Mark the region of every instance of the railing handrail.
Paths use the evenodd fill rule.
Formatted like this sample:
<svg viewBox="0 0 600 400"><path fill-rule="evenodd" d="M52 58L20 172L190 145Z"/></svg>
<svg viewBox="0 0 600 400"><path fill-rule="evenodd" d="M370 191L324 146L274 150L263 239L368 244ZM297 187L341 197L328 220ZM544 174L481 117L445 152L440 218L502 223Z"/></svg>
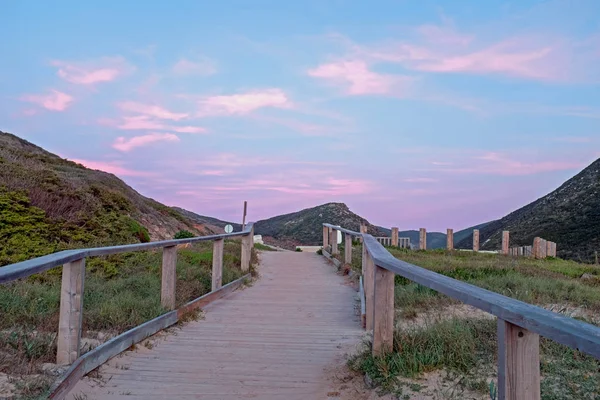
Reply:
<svg viewBox="0 0 600 400"><path fill-rule="evenodd" d="M32 275L46 271L50 269L82 258L107 255L168 247L184 244L204 241L208 241L249 235L252 231L253 223L248 223L242 231L222 234L181 239L175 239L125 245L110 246L69 250L62 251L20 262L0 267L0 284L6 283Z"/></svg>
<svg viewBox="0 0 600 400"><path fill-rule="evenodd" d="M368 253L376 266L380 267L441 293L475 307L496 316L505 321L541 335L571 348L576 349L600 359L600 328L596 326L526 303L426 269L397 259L390 253L371 235L353 231L329 224L324 222L323 226L344 232L350 235L362 237Z"/></svg>

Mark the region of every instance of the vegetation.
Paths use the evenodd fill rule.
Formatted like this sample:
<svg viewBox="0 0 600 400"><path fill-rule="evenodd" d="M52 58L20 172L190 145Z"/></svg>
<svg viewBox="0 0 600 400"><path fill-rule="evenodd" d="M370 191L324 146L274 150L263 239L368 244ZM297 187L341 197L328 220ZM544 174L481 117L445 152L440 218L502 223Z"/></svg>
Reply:
<svg viewBox="0 0 600 400"><path fill-rule="evenodd" d="M350 362L351 367L368 375L381 390L394 393L407 392L414 379L433 371L445 371L447 378L462 391L476 391L489 394L491 381L494 390L497 344L495 320L484 313L454 312L461 309L458 302L435 291L396 275L395 301L397 312L394 352L382 358L373 358L368 351L359 353ZM600 309L600 267L558 259L537 260L523 257L515 258L492 254L455 251L412 251L403 249L387 248L395 257L442 274L530 303L539 305L599 325L598 313ZM546 339L541 339L542 398L550 400L559 399L590 399L600 396L600 361ZM359 272L362 264L360 247L353 249L352 269Z"/></svg>
<svg viewBox="0 0 600 400"><path fill-rule="evenodd" d="M193 233L186 230L180 230L182 231L178 231L174 236L174 239L179 239L192 238L196 236Z"/></svg>
<svg viewBox="0 0 600 400"><path fill-rule="evenodd" d="M277 251L273 247L258 243L255 243L254 245L254 249L256 250L265 251Z"/></svg>

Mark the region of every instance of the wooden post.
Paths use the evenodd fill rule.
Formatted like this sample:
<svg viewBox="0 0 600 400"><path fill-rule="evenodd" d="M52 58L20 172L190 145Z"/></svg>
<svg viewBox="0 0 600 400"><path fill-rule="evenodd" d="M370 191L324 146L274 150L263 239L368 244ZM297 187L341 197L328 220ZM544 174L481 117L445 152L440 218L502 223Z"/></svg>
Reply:
<svg viewBox="0 0 600 400"><path fill-rule="evenodd" d="M427 241L426 230L425 228L421 228L420 230L420 234L419 249L422 250L426 250L427 248Z"/></svg>
<svg viewBox="0 0 600 400"><path fill-rule="evenodd" d="M223 260L224 239L216 239L213 243L212 273L212 292L222 287ZM242 255L244 250L242 245Z"/></svg>
<svg viewBox="0 0 600 400"><path fill-rule="evenodd" d="M447 250L454 250L454 234L453 229L447 229Z"/></svg>
<svg viewBox="0 0 600 400"><path fill-rule="evenodd" d="M326 250L327 250L329 243L329 228L325 226L323 226L323 249Z"/></svg>
<svg viewBox="0 0 600 400"><path fill-rule="evenodd" d="M365 234L366 234L368 229L366 223L363 221L362 220L360 227L360 233ZM361 236L360 241L362 244L362 238Z"/></svg>
<svg viewBox="0 0 600 400"><path fill-rule="evenodd" d="M374 312L374 291L375 267L372 259L368 251L365 251L364 276L366 311L366 331L373 330Z"/></svg>
<svg viewBox="0 0 600 400"><path fill-rule="evenodd" d="M552 250L552 242L550 241L546 241L546 257L553 257Z"/></svg>
<svg viewBox="0 0 600 400"><path fill-rule="evenodd" d="M163 247L162 269L161 292L161 305L168 310L174 310L176 303L176 270L177 246Z"/></svg>
<svg viewBox="0 0 600 400"><path fill-rule="evenodd" d="M508 255L509 244L509 241L510 235L509 231L503 231L502 234L502 254Z"/></svg>
<svg viewBox="0 0 600 400"><path fill-rule="evenodd" d="M245 229L245 224L247 212L247 201L244 201L243 217L242 226L242 230Z"/></svg>
<svg viewBox="0 0 600 400"><path fill-rule="evenodd" d="M373 334L373 343L372 354L375 356L380 356L393 351L394 317L395 310L394 307L394 273L383 268L375 266L374 281Z"/></svg>
<svg viewBox="0 0 600 400"><path fill-rule="evenodd" d="M57 345L57 364L71 364L79 357L83 306L83 296L85 276L85 259L81 259L63 265L62 274L61 292L60 303L60 312Z"/></svg>
<svg viewBox="0 0 600 400"><path fill-rule="evenodd" d="M346 233L345 234L344 257L344 259L346 264L351 264L352 260L352 237L350 234Z"/></svg>
<svg viewBox="0 0 600 400"><path fill-rule="evenodd" d="M253 245L253 237L252 232L247 235L242 237L241 245L241 270L244 272L249 271L251 260L252 251Z"/></svg>
<svg viewBox="0 0 600 400"><path fill-rule="evenodd" d="M399 232L399 228L396 227L392 227L391 232L391 245L394 247L398 247Z"/></svg>
<svg viewBox="0 0 600 400"><path fill-rule="evenodd" d="M546 250L547 252L547 240L546 240L542 238L540 242L540 257L541 259L545 259L547 255Z"/></svg>
<svg viewBox="0 0 600 400"><path fill-rule="evenodd" d="M474 252L478 252L479 251L480 243L480 239L479 230L475 229L477 230L473 230L473 250Z"/></svg>
<svg viewBox="0 0 600 400"><path fill-rule="evenodd" d="M532 248L532 254L534 258L541 258L541 238L539 237L535 237L534 240Z"/></svg>
<svg viewBox="0 0 600 400"><path fill-rule="evenodd" d="M511 400L540 400L540 369L539 346L539 335L500 319L498 321L498 399Z"/></svg>
<svg viewBox="0 0 600 400"><path fill-rule="evenodd" d="M334 229L332 229L331 232L331 240L330 238L331 244L331 253L332 255L336 255L339 253L338 246L338 231Z"/></svg>

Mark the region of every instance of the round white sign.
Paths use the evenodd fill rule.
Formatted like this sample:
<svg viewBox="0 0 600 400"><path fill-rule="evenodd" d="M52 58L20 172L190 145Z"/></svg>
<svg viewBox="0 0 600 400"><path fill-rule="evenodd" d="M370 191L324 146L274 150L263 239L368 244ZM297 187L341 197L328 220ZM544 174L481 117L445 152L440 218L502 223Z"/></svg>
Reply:
<svg viewBox="0 0 600 400"><path fill-rule="evenodd" d="M233 226L229 224L227 224L224 228L225 232L228 233L232 233L233 231Z"/></svg>

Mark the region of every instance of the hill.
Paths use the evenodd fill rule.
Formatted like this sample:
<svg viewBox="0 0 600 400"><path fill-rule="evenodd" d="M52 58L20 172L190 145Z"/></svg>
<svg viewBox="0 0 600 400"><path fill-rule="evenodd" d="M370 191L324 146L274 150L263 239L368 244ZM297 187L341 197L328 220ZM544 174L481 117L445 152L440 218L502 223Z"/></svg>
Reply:
<svg viewBox="0 0 600 400"><path fill-rule="evenodd" d="M188 230L195 234L209 234L211 230L185 217L168 207L138 193L114 175L102 171L92 170L74 162L64 159L9 133L0 132L0 266L60 250L88 245L110 245L171 238L179 230Z"/></svg>
<svg viewBox="0 0 600 400"><path fill-rule="evenodd" d="M255 233L263 236L266 242L289 248L298 245L317 245L322 244L322 223L326 222L358 231L362 220L367 222L368 233L377 236L385 236L379 227L372 225L362 217L350 211L348 207L342 203L328 203L319 206L259 221L255 223Z"/></svg>
<svg viewBox="0 0 600 400"><path fill-rule="evenodd" d="M589 262L594 259L594 252L600 249L600 159L599 159L551 193L513 212L501 219L493 222L483 228L480 232L483 249L499 249L501 245L501 232L508 229L511 233L511 246L531 245L535 236L539 236L558 243L558 257ZM461 245L467 246L472 239L472 234L462 240Z"/></svg>
<svg viewBox="0 0 600 400"><path fill-rule="evenodd" d="M179 207L172 207L172 209L181 214L185 217L195 222L203 225L212 229L216 232L217 231L222 232L224 227L229 224L233 226L234 231L240 231L242 228L241 224L234 223L221 220L211 217L197 214Z"/></svg>

